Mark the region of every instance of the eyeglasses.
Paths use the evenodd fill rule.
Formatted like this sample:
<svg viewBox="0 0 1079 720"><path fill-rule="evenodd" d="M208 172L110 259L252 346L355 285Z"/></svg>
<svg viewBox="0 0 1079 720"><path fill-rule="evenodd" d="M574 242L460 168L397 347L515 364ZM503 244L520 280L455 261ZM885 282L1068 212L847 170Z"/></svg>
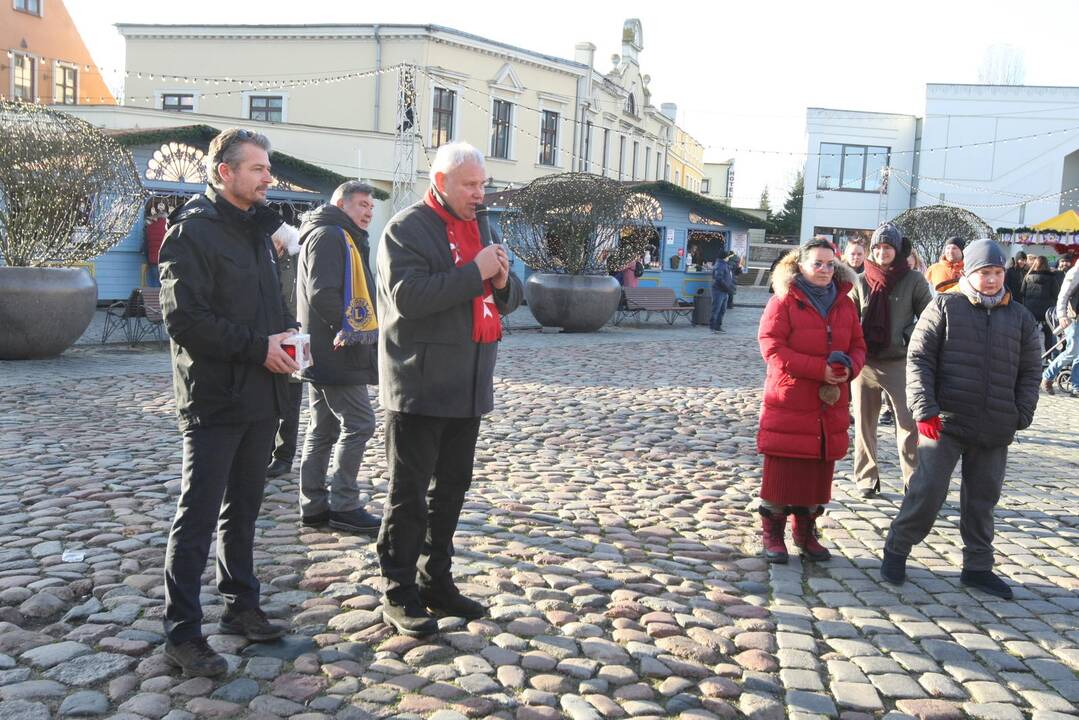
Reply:
<svg viewBox="0 0 1079 720"><path fill-rule="evenodd" d="M814 270L824 270L830 272L834 272L837 266L836 261L829 261L825 262L819 261L813 261L810 263Z"/></svg>

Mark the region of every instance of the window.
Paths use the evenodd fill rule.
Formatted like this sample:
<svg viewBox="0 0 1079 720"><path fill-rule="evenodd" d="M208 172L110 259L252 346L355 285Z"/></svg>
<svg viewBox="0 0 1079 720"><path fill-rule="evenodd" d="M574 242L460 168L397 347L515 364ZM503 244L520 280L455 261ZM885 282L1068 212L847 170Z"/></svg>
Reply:
<svg viewBox="0 0 1079 720"><path fill-rule="evenodd" d="M453 140L453 127L456 95L455 91L439 87L434 88L431 146L438 147Z"/></svg>
<svg viewBox="0 0 1079 720"><path fill-rule="evenodd" d="M618 175L618 180L623 180L625 173L625 158L626 140L625 136L619 136L619 152Z"/></svg>
<svg viewBox="0 0 1079 720"><path fill-rule="evenodd" d="M559 113L551 111L543 111L542 116L540 135L540 154L539 163L543 165L550 165L552 166L557 164L557 137Z"/></svg>
<svg viewBox="0 0 1079 720"><path fill-rule="evenodd" d="M501 100L494 100L492 112L491 157L505 159L510 159L510 134L512 107L512 103Z"/></svg>
<svg viewBox="0 0 1079 720"><path fill-rule="evenodd" d="M13 83L12 94L14 98L32 102L35 98L35 59L27 55L14 54L12 64L12 75Z"/></svg>
<svg viewBox="0 0 1079 720"><path fill-rule="evenodd" d="M625 105L625 112L631 115L635 116L637 115L636 108L636 104L635 99L633 94L631 93L627 98Z"/></svg>
<svg viewBox="0 0 1079 720"><path fill-rule="evenodd" d="M638 174L639 142L634 141L633 144L631 167L631 178L636 181Z"/></svg>
<svg viewBox="0 0 1079 720"><path fill-rule="evenodd" d="M710 190L710 179L704 178L706 179L702 179L700 193L703 194L709 194Z"/></svg>
<svg viewBox="0 0 1079 720"><path fill-rule="evenodd" d="M167 93L161 95L162 103L162 110L182 112L194 112L194 94Z"/></svg>
<svg viewBox="0 0 1079 720"><path fill-rule="evenodd" d="M55 71L54 102L58 104L77 104L77 70L72 67L57 65Z"/></svg>
<svg viewBox="0 0 1079 720"><path fill-rule="evenodd" d="M14 0L14 9L18 11L33 15L40 16L42 15L42 0Z"/></svg>
<svg viewBox="0 0 1079 720"><path fill-rule="evenodd" d="M877 192L881 185L880 170L889 164L890 147L872 146L831 143L821 143L820 151L817 189Z"/></svg>
<svg viewBox="0 0 1079 720"><path fill-rule="evenodd" d="M249 97L249 119L270 122L283 122L283 96L269 96L255 95Z"/></svg>
<svg viewBox="0 0 1079 720"><path fill-rule="evenodd" d="M602 163L601 175L606 176L609 164L610 138L610 129L605 128L603 132Z"/></svg>
<svg viewBox="0 0 1079 720"><path fill-rule="evenodd" d="M652 149L649 147L645 147L645 159L644 168L643 179L648 180L649 171L651 160L651 155Z"/></svg>

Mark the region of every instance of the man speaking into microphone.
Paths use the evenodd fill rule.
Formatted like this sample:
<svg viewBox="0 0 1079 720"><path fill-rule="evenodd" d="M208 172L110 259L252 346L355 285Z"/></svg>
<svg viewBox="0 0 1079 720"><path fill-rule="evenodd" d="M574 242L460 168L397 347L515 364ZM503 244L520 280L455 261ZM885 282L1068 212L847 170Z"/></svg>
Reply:
<svg viewBox="0 0 1079 720"><path fill-rule="evenodd" d="M493 410L493 375L501 334L501 316L515 311L522 299L522 285L509 269L508 253L500 244L492 244L485 223L478 222L477 210L482 208L487 173L482 152L464 142L454 142L440 146L430 169L430 185L423 200L397 214L386 226L377 258L377 282L381 329L379 348L380 401L384 410L388 476L387 500L377 543L381 572L385 579L384 620L405 635L420 636L437 633L438 625L431 612L472 619L484 616L486 607L460 593L451 575L452 540L471 478L481 417Z"/></svg>

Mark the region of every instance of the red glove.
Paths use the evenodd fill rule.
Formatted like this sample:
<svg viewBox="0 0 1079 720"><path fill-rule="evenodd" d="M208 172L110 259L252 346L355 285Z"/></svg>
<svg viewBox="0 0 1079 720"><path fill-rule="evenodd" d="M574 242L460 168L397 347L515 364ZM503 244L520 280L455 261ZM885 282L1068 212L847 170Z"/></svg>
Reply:
<svg viewBox="0 0 1079 720"><path fill-rule="evenodd" d="M942 421L938 415L923 421L917 421L917 426L920 434L932 440L938 440L942 431Z"/></svg>

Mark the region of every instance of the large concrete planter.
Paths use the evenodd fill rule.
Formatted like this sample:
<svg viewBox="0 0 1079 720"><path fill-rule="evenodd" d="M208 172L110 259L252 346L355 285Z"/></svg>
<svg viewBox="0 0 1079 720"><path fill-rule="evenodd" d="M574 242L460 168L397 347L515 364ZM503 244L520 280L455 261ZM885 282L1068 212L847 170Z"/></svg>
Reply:
<svg viewBox="0 0 1079 720"><path fill-rule="evenodd" d="M58 355L73 344L86 330L94 315L97 297L97 285L92 276L83 269L69 268L40 268L0 267L0 360L13 360L45 358Z"/></svg>
<svg viewBox="0 0 1079 720"><path fill-rule="evenodd" d="M621 298L621 287L615 278L610 276L577 276L542 273L537 273L530 276L525 284L524 291L530 310L538 322L545 327L561 328L568 332L591 332L597 330L609 321L617 309Z"/></svg>

